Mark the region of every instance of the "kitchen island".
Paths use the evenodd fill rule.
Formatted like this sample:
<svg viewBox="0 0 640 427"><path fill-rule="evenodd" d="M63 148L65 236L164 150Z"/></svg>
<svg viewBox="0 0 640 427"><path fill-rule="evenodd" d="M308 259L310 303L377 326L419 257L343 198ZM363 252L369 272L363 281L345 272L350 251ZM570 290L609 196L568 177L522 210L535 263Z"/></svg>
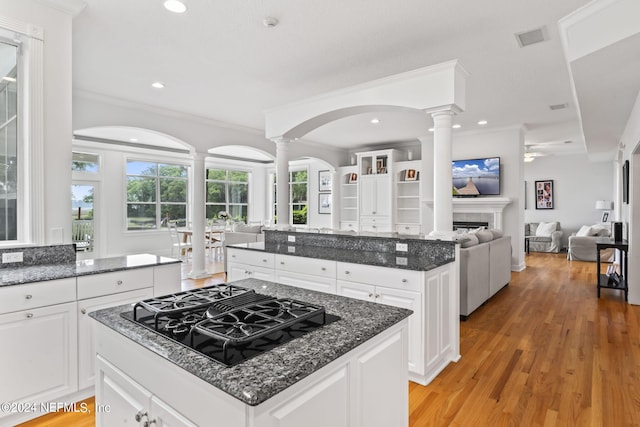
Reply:
<svg viewBox="0 0 640 427"><path fill-rule="evenodd" d="M231 284L278 298L291 298L324 307L327 313L339 319L234 366L228 367L134 322L121 314L132 311L131 305L96 311L90 315L96 320L96 342L98 374L96 389L96 407L110 409L97 413L97 426L120 425L135 420L174 425L267 426L400 426L408 424L407 356L407 317L412 313L407 310L255 279L246 279Z"/></svg>
<svg viewBox="0 0 640 427"><path fill-rule="evenodd" d="M409 337L408 357L409 379L426 386L450 363L459 360L459 245L451 241L429 240L397 235L329 234L266 230L264 242L231 245L227 247L227 279L231 281L250 277L333 294L410 309L414 312L409 319L408 331Z"/></svg>

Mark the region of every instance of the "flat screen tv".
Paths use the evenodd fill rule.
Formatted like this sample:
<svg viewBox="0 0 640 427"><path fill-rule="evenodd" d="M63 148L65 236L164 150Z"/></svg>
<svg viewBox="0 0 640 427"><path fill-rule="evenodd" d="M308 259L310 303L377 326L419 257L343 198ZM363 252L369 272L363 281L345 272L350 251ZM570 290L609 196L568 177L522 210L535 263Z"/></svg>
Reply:
<svg viewBox="0 0 640 427"><path fill-rule="evenodd" d="M467 197L496 195L500 194L500 157L485 158L464 160L457 160L452 162L453 196L460 197Z"/></svg>

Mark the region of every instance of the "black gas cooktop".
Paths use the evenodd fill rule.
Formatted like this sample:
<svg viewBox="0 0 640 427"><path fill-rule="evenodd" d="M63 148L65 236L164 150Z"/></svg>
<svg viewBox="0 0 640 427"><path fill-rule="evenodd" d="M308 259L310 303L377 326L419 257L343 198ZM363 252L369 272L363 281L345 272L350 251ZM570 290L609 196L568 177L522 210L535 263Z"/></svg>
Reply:
<svg viewBox="0 0 640 427"><path fill-rule="evenodd" d="M288 298L277 298L257 293L253 290L229 284L220 284L147 299L135 304L132 311L121 313L123 317L227 366L232 366L303 335L339 318L326 313L323 307Z"/></svg>

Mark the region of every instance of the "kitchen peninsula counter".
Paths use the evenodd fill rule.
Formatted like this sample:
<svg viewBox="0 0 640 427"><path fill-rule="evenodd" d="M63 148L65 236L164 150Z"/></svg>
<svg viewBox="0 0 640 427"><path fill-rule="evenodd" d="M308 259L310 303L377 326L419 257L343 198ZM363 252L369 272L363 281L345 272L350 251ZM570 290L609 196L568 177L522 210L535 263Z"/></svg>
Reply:
<svg viewBox="0 0 640 427"><path fill-rule="evenodd" d="M39 282L111 272L179 263L181 260L148 254L137 254L106 258L101 258L59 263L46 263L35 265L19 266L0 269L0 287Z"/></svg>

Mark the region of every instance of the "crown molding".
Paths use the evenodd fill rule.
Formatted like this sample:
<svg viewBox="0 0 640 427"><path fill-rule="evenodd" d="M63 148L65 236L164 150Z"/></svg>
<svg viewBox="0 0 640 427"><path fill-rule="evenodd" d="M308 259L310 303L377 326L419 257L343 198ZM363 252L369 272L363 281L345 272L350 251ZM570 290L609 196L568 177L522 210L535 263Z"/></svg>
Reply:
<svg viewBox="0 0 640 427"><path fill-rule="evenodd" d="M87 5L84 0L36 0L40 3L51 8L55 9L70 15L74 17L80 14L84 10Z"/></svg>

